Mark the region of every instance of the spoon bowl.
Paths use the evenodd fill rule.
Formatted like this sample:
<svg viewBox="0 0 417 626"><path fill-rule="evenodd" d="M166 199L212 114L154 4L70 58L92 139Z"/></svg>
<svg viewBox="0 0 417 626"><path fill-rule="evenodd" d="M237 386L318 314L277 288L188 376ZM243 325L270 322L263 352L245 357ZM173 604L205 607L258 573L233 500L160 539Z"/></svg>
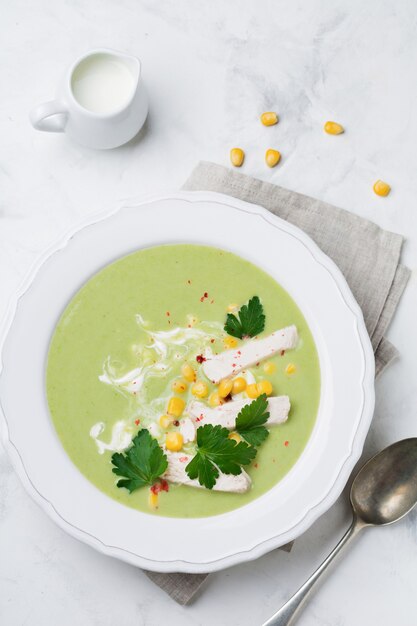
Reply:
<svg viewBox="0 0 417 626"><path fill-rule="evenodd" d="M417 438L411 438L394 443L374 456L360 469L353 482L350 494L351 503L356 516L368 525L385 525L393 523L407 515L417 502Z"/></svg>

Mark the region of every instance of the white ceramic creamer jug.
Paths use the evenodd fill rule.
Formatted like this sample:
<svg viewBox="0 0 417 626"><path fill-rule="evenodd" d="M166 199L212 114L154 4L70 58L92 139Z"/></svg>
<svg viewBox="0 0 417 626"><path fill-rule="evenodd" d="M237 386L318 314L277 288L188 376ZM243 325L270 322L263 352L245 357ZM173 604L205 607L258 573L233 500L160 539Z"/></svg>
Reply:
<svg viewBox="0 0 417 626"><path fill-rule="evenodd" d="M64 132L78 143L91 148L106 149L117 147L127 142L135 136L144 124L148 110L148 101L141 77L141 63L136 57L108 49L96 49L78 59L68 70L57 91L56 99L36 106L30 113L30 121L37 130L53 132Z"/></svg>

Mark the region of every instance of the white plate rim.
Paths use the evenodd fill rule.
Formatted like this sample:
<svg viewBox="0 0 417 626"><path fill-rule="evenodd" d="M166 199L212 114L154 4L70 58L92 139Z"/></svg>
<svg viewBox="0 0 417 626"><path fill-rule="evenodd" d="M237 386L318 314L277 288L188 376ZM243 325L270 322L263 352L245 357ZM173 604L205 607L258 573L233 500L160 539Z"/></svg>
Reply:
<svg viewBox="0 0 417 626"><path fill-rule="evenodd" d="M41 255L33 265L9 304L0 333L0 375L3 368L3 346L12 326L19 302L32 285L38 272L45 262L58 251L65 248L72 237L85 228L91 226L117 214L124 207L136 207L154 202L175 199L191 202L215 202L260 215L273 226L279 224L307 247L314 257L333 277L347 306L356 318L357 329L363 351L364 364L362 384L365 396L359 423L353 439L349 456L345 460L330 491L287 533L259 543L247 550L208 562L196 563L180 560L165 561L148 559L116 546L106 545L97 537L73 525L61 516L52 503L46 499L36 488L27 472L18 450L10 439L6 417L0 404L0 431L4 446L10 457L14 467L29 494L58 525L71 535L83 541L103 553L126 561L132 564L155 571L166 572L180 571L197 573L216 571L243 561L249 561L257 558L269 551L299 536L319 517L330 507L340 494L353 468L361 454L365 437L371 422L375 400L374 395L374 356L361 311L355 300L345 279L337 267L304 232L261 207L226 195L213 192L176 192L162 195L148 195L122 203L120 207L95 214L71 229Z"/></svg>

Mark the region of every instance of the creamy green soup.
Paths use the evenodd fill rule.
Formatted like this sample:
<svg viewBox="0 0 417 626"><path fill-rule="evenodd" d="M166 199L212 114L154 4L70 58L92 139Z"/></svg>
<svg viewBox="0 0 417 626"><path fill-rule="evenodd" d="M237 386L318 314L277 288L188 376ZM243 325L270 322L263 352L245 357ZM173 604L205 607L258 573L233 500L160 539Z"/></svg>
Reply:
<svg viewBox="0 0 417 626"><path fill-rule="evenodd" d="M266 273L251 263L231 253L214 248L195 245L166 245L138 251L111 264L91 278L72 299L58 323L50 345L46 380L48 403L55 428L67 453L79 470L99 489L122 504L150 514L178 517L200 517L220 514L240 507L259 497L279 482L300 457L313 429L320 398L320 368L314 340L301 312L289 294ZM178 395L172 391L172 383L180 377L184 361L191 362L199 380L205 380L211 394L216 388L203 374L201 365L195 357L209 348L215 354L227 349L230 338L223 329L228 308L239 307L255 295L261 299L266 319L261 337L287 326L296 325L299 337L298 347L262 361L250 368L248 381L268 380L272 383L273 395L288 395L292 404L288 419L284 424L272 426L253 463L245 468L252 481L250 491L241 494L220 492L170 483L168 491L159 493L157 509L149 508L149 489L143 487L131 493L116 486L117 478L112 471L111 457L115 450L122 451L129 446L132 438L143 427L162 443L166 434L159 422L171 397ZM186 405L192 397L190 384L182 395ZM176 430L174 423L167 430ZM200 402L209 403L206 396ZM237 340L238 347L245 341Z"/></svg>

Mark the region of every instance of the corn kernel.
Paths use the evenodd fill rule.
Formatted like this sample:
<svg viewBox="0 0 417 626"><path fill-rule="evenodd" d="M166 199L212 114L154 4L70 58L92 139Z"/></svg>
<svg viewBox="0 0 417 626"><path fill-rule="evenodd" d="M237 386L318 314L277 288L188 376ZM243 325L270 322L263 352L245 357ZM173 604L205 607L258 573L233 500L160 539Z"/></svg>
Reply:
<svg viewBox="0 0 417 626"><path fill-rule="evenodd" d="M271 395L273 389L272 386L271 382L268 380L263 380L256 384L258 391L258 395L265 394L268 396Z"/></svg>
<svg viewBox="0 0 417 626"><path fill-rule="evenodd" d="M239 148L232 148L230 152L230 159L232 164L236 167L240 167L243 163L245 155L243 150Z"/></svg>
<svg viewBox="0 0 417 626"><path fill-rule="evenodd" d="M294 364L290 363L286 366L285 371L285 372L287 375L291 375L295 373L296 371L296 367Z"/></svg>
<svg viewBox="0 0 417 626"><path fill-rule="evenodd" d="M199 380L193 385L191 390L193 395L197 396L195 397L203 398L207 397L208 393L208 388L207 384L203 381Z"/></svg>
<svg viewBox="0 0 417 626"><path fill-rule="evenodd" d="M262 124L266 126L270 126L274 125L278 123L278 117L276 113L274 112L264 112L260 117Z"/></svg>
<svg viewBox="0 0 417 626"><path fill-rule="evenodd" d="M374 193L382 197L385 197L390 193L391 189L390 185L389 185L385 182L381 180L377 180L374 185L373 187Z"/></svg>
<svg viewBox="0 0 417 626"><path fill-rule="evenodd" d="M228 438L233 440L237 443L239 443L243 440L237 432L233 432L229 434Z"/></svg>
<svg viewBox="0 0 417 626"><path fill-rule="evenodd" d="M269 375L273 374L276 370L276 365L272 362L268 362L264 364L263 369L265 373Z"/></svg>
<svg viewBox="0 0 417 626"><path fill-rule="evenodd" d="M247 385L246 390L246 392L249 398L254 399L256 399L260 394L258 387L256 383L252 384Z"/></svg>
<svg viewBox="0 0 417 626"><path fill-rule="evenodd" d="M183 445L183 435L179 432L170 432L166 434L165 441L166 448L171 451L176 452L180 451Z"/></svg>
<svg viewBox="0 0 417 626"><path fill-rule="evenodd" d="M162 428L165 429L169 428L172 422L172 417L171 417L168 415L161 415L159 419L159 423Z"/></svg>
<svg viewBox="0 0 417 626"><path fill-rule="evenodd" d="M231 336L228 336L223 339L223 343L226 348L232 348L236 347L238 343L237 339Z"/></svg>
<svg viewBox="0 0 417 626"><path fill-rule="evenodd" d="M218 394L221 398L225 398L226 397L231 393L233 385L233 381L225 379L220 382L218 389Z"/></svg>
<svg viewBox="0 0 417 626"><path fill-rule="evenodd" d="M344 127L339 124L335 122L331 121L327 121L324 126L324 129L326 133L333 135L338 135L344 133Z"/></svg>
<svg viewBox="0 0 417 626"><path fill-rule="evenodd" d="M236 312L238 309L239 308L237 304L233 303L231 304L229 304L226 309L227 312L232 313Z"/></svg>
<svg viewBox="0 0 417 626"><path fill-rule="evenodd" d="M281 158L281 154L279 151L272 149L268 149L265 154L265 161L267 165L271 168L275 167L277 165Z"/></svg>
<svg viewBox="0 0 417 626"><path fill-rule="evenodd" d="M222 402L222 400L217 392L213 392L210 396L209 399L209 403L211 407L215 407L219 406Z"/></svg>
<svg viewBox="0 0 417 626"><path fill-rule="evenodd" d="M183 393L187 390L188 386L187 382L184 380L178 379L173 382L172 387L173 391L179 393Z"/></svg>
<svg viewBox="0 0 417 626"><path fill-rule="evenodd" d="M184 378L189 382L195 382L196 378L196 373L194 369L187 363L184 363L181 369L181 372Z"/></svg>
<svg viewBox="0 0 417 626"><path fill-rule="evenodd" d="M171 398L170 399L168 403L167 413L168 413L173 416L177 417L181 416L182 413L185 407L185 403L183 399L175 396Z"/></svg>
<svg viewBox="0 0 417 626"><path fill-rule="evenodd" d="M150 508L153 509L157 509L158 507L158 493L153 492L155 491L150 490L149 492L148 503Z"/></svg>
<svg viewBox="0 0 417 626"><path fill-rule="evenodd" d="M242 377L237 377L233 382L232 390L232 394L237 394L243 392L246 388L247 384L245 379Z"/></svg>

